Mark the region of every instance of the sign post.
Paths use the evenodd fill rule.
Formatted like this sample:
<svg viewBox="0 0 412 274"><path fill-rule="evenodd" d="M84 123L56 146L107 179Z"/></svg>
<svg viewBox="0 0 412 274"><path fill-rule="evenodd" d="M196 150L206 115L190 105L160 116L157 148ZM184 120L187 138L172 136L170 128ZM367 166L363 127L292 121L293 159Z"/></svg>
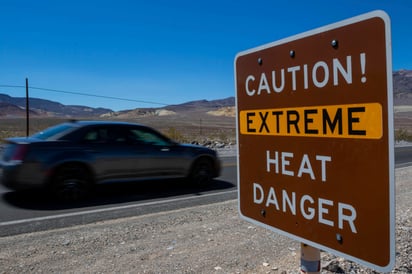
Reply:
<svg viewBox="0 0 412 274"><path fill-rule="evenodd" d="M305 244L301 243L301 272L310 274L315 273L320 273L321 267L320 250L317 248L312 247Z"/></svg>
<svg viewBox="0 0 412 274"><path fill-rule="evenodd" d="M395 256L394 155L390 24L388 15L381 11L375 11L239 53L235 60L235 73L237 117L239 209L241 217L251 222L288 236L307 245L336 254L380 271L388 271L393 267Z"/></svg>

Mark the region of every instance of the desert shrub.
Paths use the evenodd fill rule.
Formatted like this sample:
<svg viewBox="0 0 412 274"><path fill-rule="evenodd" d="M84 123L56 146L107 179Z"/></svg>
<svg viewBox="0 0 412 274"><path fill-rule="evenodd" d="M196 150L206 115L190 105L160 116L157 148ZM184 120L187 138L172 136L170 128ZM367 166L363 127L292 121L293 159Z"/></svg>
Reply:
<svg viewBox="0 0 412 274"><path fill-rule="evenodd" d="M186 141L185 138L182 133L177 130L177 129L173 127L169 127L164 134L173 140L180 142L182 142Z"/></svg>
<svg viewBox="0 0 412 274"><path fill-rule="evenodd" d="M26 137L26 120L22 118L2 118L0 121L0 143L3 143L5 138L14 137ZM32 118L29 122L29 136L37 132L46 128L62 122L67 121L67 119L55 118Z"/></svg>
<svg viewBox="0 0 412 274"><path fill-rule="evenodd" d="M395 130L395 141L405 141L412 142L412 134L409 133L408 130L404 129L397 129L399 130Z"/></svg>

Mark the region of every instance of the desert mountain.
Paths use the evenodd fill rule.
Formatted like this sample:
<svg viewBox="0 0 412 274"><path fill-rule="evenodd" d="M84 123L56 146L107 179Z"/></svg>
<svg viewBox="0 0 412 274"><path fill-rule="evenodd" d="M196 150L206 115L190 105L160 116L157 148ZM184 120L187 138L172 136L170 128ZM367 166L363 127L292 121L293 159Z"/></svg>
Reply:
<svg viewBox="0 0 412 274"><path fill-rule="evenodd" d="M412 70L399 70L401 71L394 72L393 75L393 81L394 105L412 105Z"/></svg>
<svg viewBox="0 0 412 274"><path fill-rule="evenodd" d="M86 106L74 105L64 105L60 103L48 100L37 98L30 98L30 115L41 117L49 116L54 117L69 117L78 118L95 117L112 118L110 117L121 118L174 115L180 113L203 113L209 115L235 117L235 97L209 101L203 100L193 101L175 105L171 105L160 108L142 108L130 110L125 110L116 112L110 109L102 108L94 108ZM395 106L403 105L412 106L412 70L400 70L393 73L393 80L394 102ZM0 94L0 117L23 117L27 114L25 110L26 100L24 97L14 97L4 94Z"/></svg>
<svg viewBox="0 0 412 274"><path fill-rule="evenodd" d="M60 103L48 100L37 98L30 98L29 103L30 110L30 114L36 116L68 117L88 117L99 116L113 110L102 108L93 108L85 106L68 105L64 105ZM0 116L16 117L20 117L25 116L26 110L26 97L12 97L8 95L4 94L0 94Z"/></svg>

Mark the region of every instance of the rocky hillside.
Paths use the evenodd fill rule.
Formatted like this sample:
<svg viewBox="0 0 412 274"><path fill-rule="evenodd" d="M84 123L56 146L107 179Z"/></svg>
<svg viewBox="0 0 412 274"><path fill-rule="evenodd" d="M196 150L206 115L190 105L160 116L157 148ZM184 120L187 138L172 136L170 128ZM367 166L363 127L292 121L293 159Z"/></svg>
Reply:
<svg viewBox="0 0 412 274"><path fill-rule="evenodd" d="M402 70L398 71L393 73L394 97L394 104L397 105L412 105L412 70Z"/></svg>
<svg viewBox="0 0 412 274"><path fill-rule="evenodd" d="M168 116L185 113L193 113L193 112L206 114L209 115L216 115L221 109L230 108L234 110L235 102L235 97L229 97L229 98L207 101L209 100L201 100L188 102L181 104L175 105L171 105L161 108L145 108L129 110L114 112L106 113L100 117L121 118L148 117L151 116ZM234 117L234 112L232 110L233 114L229 115L224 115Z"/></svg>
<svg viewBox="0 0 412 274"><path fill-rule="evenodd" d="M30 114L34 116L66 117L90 117L99 116L106 113L110 112L113 110L102 108L93 108L85 106L66 105L56 102L48 100L36 98L30 98L29 103L30 110ZM12 97L8 95L4 94L0 94L0 117L22 117L26 115L26 97Z"/></svg>
<svg viewBox="0 0 412 274"><path fill-rule="evenodd" d="M13 104L12 104L5 102L0 101L0 117L3 117L12 116L16 114L18 114L17 116L23 115L24 114L25 116L26 111L22 108ZM28 113L32 116L38 116L38 113L32 110Z"/></svg>

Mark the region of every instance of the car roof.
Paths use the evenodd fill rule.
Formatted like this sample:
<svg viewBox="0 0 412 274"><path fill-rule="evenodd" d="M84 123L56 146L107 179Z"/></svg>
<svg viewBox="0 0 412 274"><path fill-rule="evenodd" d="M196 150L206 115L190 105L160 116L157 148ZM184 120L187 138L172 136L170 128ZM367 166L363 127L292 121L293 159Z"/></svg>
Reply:
<svg viewBox="0 0 412 274"><path fill-rule="evenodd" d="M81 126L98 125L123 125L136 126L147 127L145 126L140 124L128 122L120 121L113 121L95 120L72 120L68 122L66 123L68 123Z"/></svg>

